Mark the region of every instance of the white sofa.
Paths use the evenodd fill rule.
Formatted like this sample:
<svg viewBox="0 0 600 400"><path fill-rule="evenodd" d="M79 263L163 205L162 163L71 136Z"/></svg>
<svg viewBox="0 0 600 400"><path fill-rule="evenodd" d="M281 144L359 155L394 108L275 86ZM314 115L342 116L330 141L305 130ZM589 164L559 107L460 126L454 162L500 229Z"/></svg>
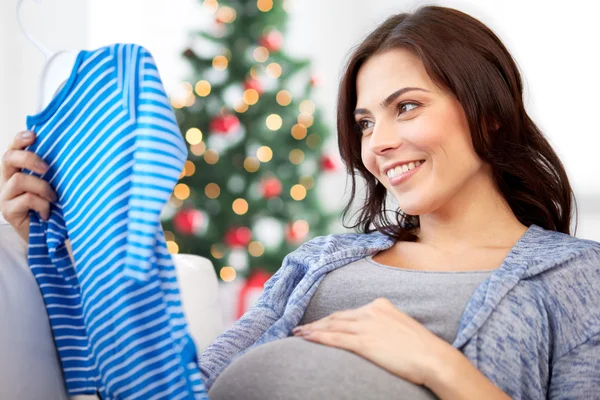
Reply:
<svg viewBox="0 0 600 400"><path fill-rule="evenodd" d="M27 245L22 239L2 217L0 212L0 395L0 399L36 400L41 399L58 400L67 399L47 315L39 289L27 263ZM219 295L219 284L211 262L207 259L194 255L180 254L173 257L178 274L184 311L193 338L200 353L223 331L223 321ZM96 396L73 396L75 400L96 399Z"/></svg>

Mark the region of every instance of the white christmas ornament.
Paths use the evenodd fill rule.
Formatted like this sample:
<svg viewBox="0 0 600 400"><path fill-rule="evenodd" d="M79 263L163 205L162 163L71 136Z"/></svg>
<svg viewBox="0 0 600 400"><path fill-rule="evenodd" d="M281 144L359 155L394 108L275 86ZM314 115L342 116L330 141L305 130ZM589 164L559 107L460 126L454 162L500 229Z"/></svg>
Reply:
<svg viewBox="0 0 600 400"><path fill-rule="evenodd" d="M241 272L248 270L248 255L246 249L232 249L228 258L228 264L232 266L236 271Z"/></svg>
<svg viewBox="0 0 600 400"><path fill-rule="evenodd" d="M267 248L277 248L281 243L284 237L283 227L280 221L274 218L268 217L262 217L252 226L252 233L254 238L259 241Z"/></svg>

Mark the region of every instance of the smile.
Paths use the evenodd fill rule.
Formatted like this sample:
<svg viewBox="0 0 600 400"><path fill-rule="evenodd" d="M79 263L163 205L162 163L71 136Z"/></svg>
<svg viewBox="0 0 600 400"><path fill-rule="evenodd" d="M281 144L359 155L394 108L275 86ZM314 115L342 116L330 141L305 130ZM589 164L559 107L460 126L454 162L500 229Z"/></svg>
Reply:
<svg viewBox="0 0 600 400"><path fill-rule="evenodd" d="M387 171L387 175L389 179L390 185L394 186L404 182L415 174L426 161L418 161L407 164L393 168Z"/></svg>

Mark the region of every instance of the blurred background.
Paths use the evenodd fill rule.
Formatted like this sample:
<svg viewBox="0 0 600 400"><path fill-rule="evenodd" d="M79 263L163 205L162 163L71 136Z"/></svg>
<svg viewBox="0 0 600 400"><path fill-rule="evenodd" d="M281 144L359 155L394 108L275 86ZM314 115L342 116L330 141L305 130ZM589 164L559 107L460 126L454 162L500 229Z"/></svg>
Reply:
<svg viewBox="0 0 600 400"><path fill-rule="evenodd" d="M544 0L414 1L388 0L285 0L281 19L255 45L271 52L274 61L285 67L291 59L307 60L305 84L289 107L301 107L297 118L307 117L319 128L319 142L311 146L309 124L299 120L294 125L308 125L308 132L291 134L296 141L307 137L304 150L291 146L269 149L273 154L285 153L296 170L272 170L268 180L252 182L252 178L230 179L204 190L206 182L193 184L195 166L205 162L217 167L222 164L209 162L203 146L182 173L183 180L163 216L171 252L191 252L190 246L218 226L223 240L212 240L203 251L213 262L225 290L239 291L250 286L258 288L279 267L276 262L265 263L271 245L275 259L315 234L345 231L338 218L349 188L336 146L335 117L337 87L341 69L351 49L373 28L391 14L411 10L422 4L436 4L460 9L481 20L499 35L519 65L525 85L525 102L529 114L546 135L565 164L578 201L579 221L576 236L600 241L600 165L595 157L600 141L600 124L596 121L600 104L600 54L597 43L600 38L600 27L586 0L574 0L568 3ZM192 116L210 112L192 103L198 98L208 96L210 75L201 60L214 62L213 55L203 55L197 40L199 30L218 38L237 17L222 11L215 0L44 0L39 2L25 1L22 10L22 20L30 33L53 51L65 49L93 49L119 42L133 42L146 47L154 57L188 143L201 145L202 135L195 131ZM16 0L3 0L0 5L0 154L5 152L14 135L25 128L25 117L35 113L39 76L46 59L21 33L16 18ZM280 96L284 86L276 70L264 68L271 81L245 79L242 88L245 104L235 105L238 118L210 121L211 133L219 125L226 140L257 135L244 121L242 112L257 102L248 99L248 94L261 95L270 90ZM301 200L316 202L309 213L290 221L279 211L292 209ZM225 194L235 199L230 216L219 216L218 203L222 204ZM273 215L266 219L252 213L252 201L260 201ZM245 184L261 193L255 198L235 194ZM285 203L279 195L297 174L300 182L291 189ZM211 198L199 206L187 207L196 193ZM269 13L271 0L258 0L253 6ZM262 159L258 149L252 149L258 155L241 159L247 172L251 172L247 159ZM230 228L225 219L248 220ZM257 62L267 64L260 54L252 53ZM261 271L251 283L249 275L252 270ZM218 85L213 82L213 94L218 92ZM209 143L207 132L203 129L205 142ZM199 89L198 80L205 79Z"/></svg>

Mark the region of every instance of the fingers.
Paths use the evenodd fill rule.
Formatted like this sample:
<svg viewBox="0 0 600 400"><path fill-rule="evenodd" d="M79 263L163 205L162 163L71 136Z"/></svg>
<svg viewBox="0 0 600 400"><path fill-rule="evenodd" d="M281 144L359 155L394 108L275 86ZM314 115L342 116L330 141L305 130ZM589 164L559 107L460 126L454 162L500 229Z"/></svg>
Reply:
<svg viewBox="0 0 600 400"><path fill-rule="evenodd" d="M22 172L17 172L11 176L11 178L7 181L3 191L2 192L2 200L9 201L23 194L29 193L43 199L47 202L53 202L57 201L57 196L49 183L42 179L35 176L29 175Z"/></svg>
<svg viewBox="0 0 600 400"><path fill-rule="evenodd" d="M41 175L47 172L48 168L47 164L37 155L33 152L21 150L9 150L3 155L2 160L3 181L7 181L15 174L23 169L27 169L36 172Z"/></svg>
<svg viewBox="0 0 600 400"><path fill-rule="evenodd" d="M25 218L28 214L30 209L38 212L43 219L47 221L50 217L50 203L45 199L31 193L25 193L3 203L3 215L7 221L16 221L25 220Z"/></svg>

